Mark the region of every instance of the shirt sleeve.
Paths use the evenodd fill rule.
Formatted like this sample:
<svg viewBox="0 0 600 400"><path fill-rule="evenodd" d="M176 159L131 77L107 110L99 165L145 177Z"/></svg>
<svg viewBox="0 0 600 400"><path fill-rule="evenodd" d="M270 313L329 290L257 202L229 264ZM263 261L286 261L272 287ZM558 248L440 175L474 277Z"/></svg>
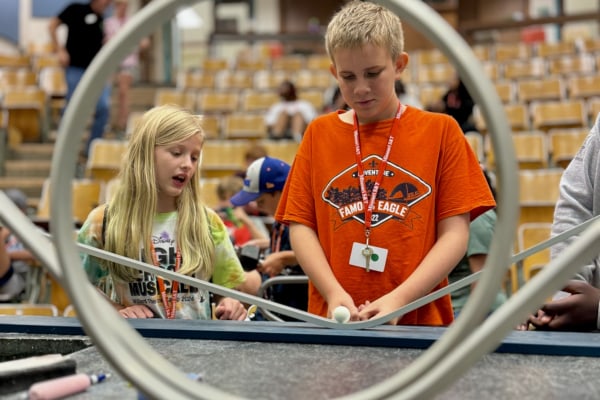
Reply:
<svg viewBox="0 0 600 400"><path fill-rule="evenodd" d="M218 216L213 210L207 209L207 214L211 228L211 232L215 248L215 263L212 278L213 283L229 288L235 288L244 282L245 278L244 271L231 241L227 230L225 226Z"/></svg>
<svg viewBox="0 0 600 400"><path fill-rule="evenodd" d="M553 237L572 228L594 217L594 201L596 194L595 183L600 181L600 175L598 159L600 155L600 118L594 126L583 144L564 172L560 182L559 198L555 208L552 230ZM582 268L575 278L584 280L597 287L600 282L595 282L596 268L595 261ZM551 247L551 257L554 258L561 254L577 236L572 237L558 243Z"/></svg>
<svg viewBox="0 0 600 400"><path fill-rule="evenodd" d="M91 211L86 220L78 232L77 241L82 244L98 248L103 250L102 229L105 206L101 206ZM94 256L81 252L80 255L83 266L91 283L97 287L102 286L105 280L108 276L108 271L103 264L102 260Z"/></svg>

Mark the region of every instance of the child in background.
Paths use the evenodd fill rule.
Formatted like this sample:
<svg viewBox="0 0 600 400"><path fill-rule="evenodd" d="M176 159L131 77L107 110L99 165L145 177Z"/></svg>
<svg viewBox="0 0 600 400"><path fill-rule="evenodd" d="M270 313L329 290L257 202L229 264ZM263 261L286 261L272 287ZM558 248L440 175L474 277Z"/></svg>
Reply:
<svg viewBox="0 0 600 400"><path fill-rule="evenodd" d="M332 62L330 69L339 84L343 97L352 110L334 112L317 118L308 126L291 169L275 218L290 225L291 244L297 259L310 281L308 311L329 318L337 306L346 306L350 311L352 321L381 317L447 284L447 276L465 253L469 232L469 221L496 205L477 160L456 121L448 115L431 113L400 104L393 86L407 65L409 56L403 51L403 34L400 19L385 7L368 2L350 1L329 22L325 39L326 47ZM447 325L453 321L453 312L449 294L399 318L393 318L391 324Z"/></svg>
<svg viewBox="0 0 600 400"><path fill-rule="evenodd" d="M216 210L226 226L233 244L236 247L242 246L250 240L263 240L268 241L268 239L258 227L254 223L242 207L236 207L230 203L230 198L243 188L243 179L236 176L230 176L221 178L216 190L219 203Z"/></svg>
<svg viewBox="0 0 600 400"><path fill-rule="evenodd" d="M79 232L77 241L134 259L138 259L180 273L230 288L242 287L245 276L225 227L216 213L202 204L198 175L200 159L204 138L200 117L176 106L160 106L146 112L132 133L119 177L119 185L108 204L102 205L92 211ZM114 263L83 254L83 264L92 283L103 288L122 316L128 318L211 319L211 298L207 291ZM218 319L244 320L246 315L244 307L239 301L229 298L217 298L215 314Z"/></svg>
<svg viewBox="0 0 600 400"><path fill-rule="evenodd" d="M291 81L286 80L281 83L279 89L279 95L281 100L270 107L265 116L265 122L268 128L269 137L273 139L280 139L291 138L300 141L307 124L317 116L317 111L311 103L305 100L298 99L295 86Z"/></svg>

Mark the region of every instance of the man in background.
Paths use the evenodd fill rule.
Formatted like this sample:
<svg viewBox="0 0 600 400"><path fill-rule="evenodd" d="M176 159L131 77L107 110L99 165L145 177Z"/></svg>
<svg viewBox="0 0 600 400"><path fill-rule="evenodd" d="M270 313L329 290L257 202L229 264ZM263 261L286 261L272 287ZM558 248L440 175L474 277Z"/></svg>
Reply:
<svg viewBox="0 0 600 400"><path fill-rule="evenodd" d="M61 64L65 69L65 75L67 83L67 94L66 99L68 103L85 71L101 48L104 42L103 14L113 0L90 0L88 4L74 3L70 4L57 16L51 19L49 25L50 38L58 55ZM91 141L97 138L101 138L108 123L110 110L110 86L107 81L96 104L92 126L86 146L83 151L83 156L87 158ZM69 29L64 46L58 43L57 30L61 25L65 25Z"/></svg>

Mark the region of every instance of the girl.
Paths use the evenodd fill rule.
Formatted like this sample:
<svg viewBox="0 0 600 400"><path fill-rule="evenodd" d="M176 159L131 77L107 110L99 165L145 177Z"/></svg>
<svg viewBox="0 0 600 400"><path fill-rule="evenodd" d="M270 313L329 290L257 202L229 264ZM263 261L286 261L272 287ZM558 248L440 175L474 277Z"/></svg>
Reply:
<svg viewBox="0 0 600 400"><path fill-rule="evenodd" d="M224 226L217 214L202 205L198 175L200 159L204 138L200 117L176 106L159 106L146 112L132 133L119 175L119 184L109 203L98 207L91 212L78 235L79 242L191 276L230 288L240 287L244 282L244 273ZM127 318L152 318L211 319L211 301L208 291L172 281L84 254L83 263L90 280L107 294L121 315ZM220 319L244 320L245 308L239 301L229 298L218 298L214 316Z"/></svg>

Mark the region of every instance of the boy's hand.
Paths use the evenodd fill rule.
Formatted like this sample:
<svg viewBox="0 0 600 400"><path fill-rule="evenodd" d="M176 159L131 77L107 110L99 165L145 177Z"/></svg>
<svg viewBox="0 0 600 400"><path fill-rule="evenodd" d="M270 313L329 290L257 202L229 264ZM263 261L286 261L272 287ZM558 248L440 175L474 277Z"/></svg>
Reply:
<svg viewBox="0 0 600 400"><path fill-rule="evenodd" d="M343 292L336 296L332 297L331 299L327 299L328 307L328 311L327 318L332 319L334 310L339 306L343 306L347 308L350 312L350 321L359 321L359 313L357 308L354 304L353 300L348 293Z"/></svg>
<svg viewBox="0 0 600 400"><path fill-rule="evenodd" d="M393 300L387 294L378 299L373 302L366 301L365 304L359 306L359 320L365 320L381 317L391 313L397 310L398 308ZM401 317L396 317L392 319L386 324L396 325Z"/></svg>

